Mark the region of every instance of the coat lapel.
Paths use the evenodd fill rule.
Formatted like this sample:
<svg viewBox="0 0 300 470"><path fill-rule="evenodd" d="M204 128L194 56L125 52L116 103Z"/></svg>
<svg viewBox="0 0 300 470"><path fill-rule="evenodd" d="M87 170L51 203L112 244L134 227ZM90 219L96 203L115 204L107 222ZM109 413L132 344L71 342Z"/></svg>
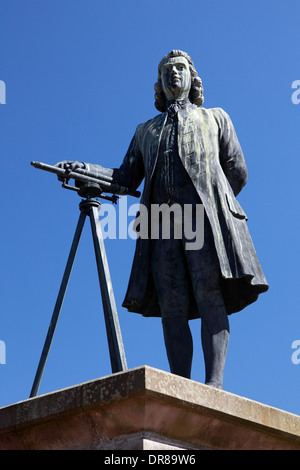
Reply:
<svg viewBox="0 0 300 470"><path fill-rule="evenodd" d="M147 131L147 140L149 139L148 143L145 141L147 151L143 153L145 154L147 160L146 164L147 172L149 176L149 180L151 180L153 176L157 161L162 134L167 118L167 113L163 113L156 117L152 122Z"/></svg>

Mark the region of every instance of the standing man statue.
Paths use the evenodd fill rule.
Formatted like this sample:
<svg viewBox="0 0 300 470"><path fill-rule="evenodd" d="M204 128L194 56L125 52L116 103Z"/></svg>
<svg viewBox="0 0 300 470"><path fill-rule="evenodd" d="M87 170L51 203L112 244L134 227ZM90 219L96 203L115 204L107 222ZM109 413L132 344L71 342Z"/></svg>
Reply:
<svg viewBox="0 0 300 470"><path fill-rule="evenodd" d="M221 108L203 109L203 87L190 56L185 52L173 50L163 58L158 67L158 80L155 86L155 105L161 114L138 126L122 164L119 169L106 169L98 165L67 161L59 162L58 166L69 169L86 168L95 174L108 174L117 184L136 189L145 177L141 204L150 209L151 204L193 205L192 221L196 223L195 211L198 204L204 204L204 245L199 249L187 249L184 240L172 235L168 238L138 237L129 284L123 305L128 311L140 313L146 316L161 316L165 343L171 373L190 378L193 352L193 344L189 324L189 319L202 318L201 335L206 371L205 384L222 389L224 369L229 336L228 315L241 310L256 300L259 294L268 290L268 285L258 260L247 226L247 217L236 198L247 181L247 170L243 154L230 118Z"/></svg>

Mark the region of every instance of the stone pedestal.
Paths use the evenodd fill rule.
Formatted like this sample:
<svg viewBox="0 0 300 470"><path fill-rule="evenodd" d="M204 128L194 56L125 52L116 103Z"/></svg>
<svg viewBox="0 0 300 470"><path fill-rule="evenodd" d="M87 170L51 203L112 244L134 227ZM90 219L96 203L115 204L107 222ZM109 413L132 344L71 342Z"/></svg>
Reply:
<svg viewBox="0 0 300 470"><path fill-rule="evenodd" d="M260 449L269 450L300 450L300 417L227 392L223 391L146 366L115 374L51 393L26 400L0 409L0 450L36 449L50 449L54 450L67 449L131 450L217 449L232 450Z"/></svg>

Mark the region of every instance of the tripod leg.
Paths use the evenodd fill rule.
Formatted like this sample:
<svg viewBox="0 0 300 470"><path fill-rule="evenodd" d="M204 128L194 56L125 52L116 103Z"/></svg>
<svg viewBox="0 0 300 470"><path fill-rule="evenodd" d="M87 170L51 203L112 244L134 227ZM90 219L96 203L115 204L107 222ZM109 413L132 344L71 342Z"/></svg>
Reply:
<svg viewBox="0 0 300 470"><path fill-rule="evenodd" d="M92 206L89 212L92 230L95 252L99 279L103 306L109 347L112 371L112 373L127 370L127 366L122 338L119 323L115 301L106 254L101 226L98 213L98 207Z"/></svg>
<svg viewBox="0 0 300 470"><path fill-rule="evenodd" d="M35 378L31 391L30 398L37 395L41 380L48 356L56 326L62 305L70 276L80 238L84 224L86 216L87 215L81 212L78 222L68 258L63 277L58 295L52 316L50 324L44 345Z"/></svg>

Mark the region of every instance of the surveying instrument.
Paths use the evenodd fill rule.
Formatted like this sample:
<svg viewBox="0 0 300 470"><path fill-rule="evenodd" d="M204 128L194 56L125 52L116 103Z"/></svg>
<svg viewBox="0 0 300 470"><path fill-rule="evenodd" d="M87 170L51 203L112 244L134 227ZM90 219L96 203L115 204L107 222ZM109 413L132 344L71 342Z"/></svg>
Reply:
<svg viewBox="0 0 300 470"><path fill-rule="evenodd" d="M112 372L115 373L127 370L127 364L112 285L106 254L103 236L98 212L101 205L97 198L109 200L116 204L118 199L118 195L130 195L139 198L140 192L114 184L112 177L105 175L95 177L85 169L79 168L70 171L54 166L35 161L30 164L36 168L57 174L59 180L63 182L62 187L77 192L83 199L79 205L80 214L63 276L39 363L29 398L37 395L61 309L75 258L86 216L89 216L90 220L102 301ZM69 185L69 179L75 179L75 186ZM103 192L109 192L110 196L104 195Z"/></svg>

